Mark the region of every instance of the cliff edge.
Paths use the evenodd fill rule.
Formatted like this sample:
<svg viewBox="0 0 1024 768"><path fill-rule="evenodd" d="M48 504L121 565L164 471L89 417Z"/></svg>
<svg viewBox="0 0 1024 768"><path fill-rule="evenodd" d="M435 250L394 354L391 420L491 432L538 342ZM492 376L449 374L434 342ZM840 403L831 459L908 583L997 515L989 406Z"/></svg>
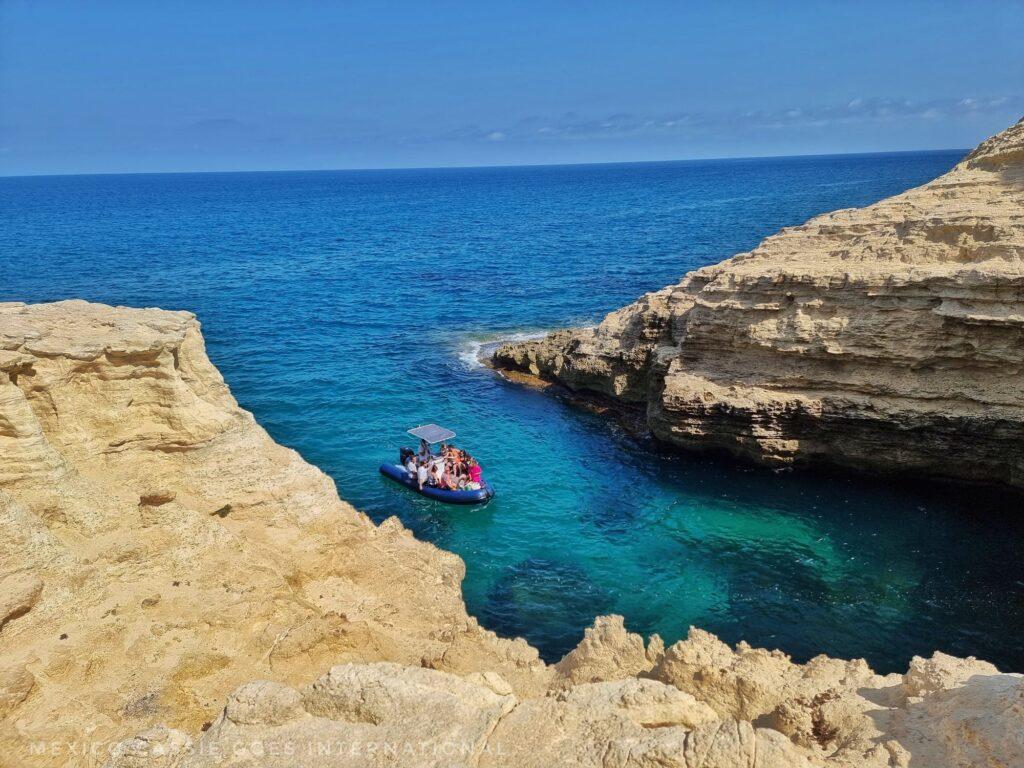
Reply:
<svg viewBox="0 0 1024 768"><path fill-rule="evenodd" d="M460 558L414 538L395 518L378 526L339 498L331 479L276 442L237 403L206 355L198 321L190 313L118 308L71 301L42 305L0 304L0 719L0 765L26 765L25 752L32 744L116 741L155 721L194 732L215 718L228 692L257 676L298 684L339 662L372 660L429 666L455 672L494 668L523 695L544 686L546 667L526 642L501 640L467 616L460 589L465 567ZM59 751L38 756L34 764L66 765Z"/></svg>
<svg viewBox="0 0 1024 768"><path fill-rule="evenodd" d="M236 402L206 355L198 322L190 313L117 308L72 301L44 305L0 304L0 765L132 768L455 766L639 768L945 766L980 765L1002 768L1024 764L1024 679L974 659L915 658L905 675L878 676L863 662L818 657L800 666L778 651L728 646L698 628L672 646L627 632L621 617L598 617L577 648L549 667L525 641L499 639L466 614L460 587L465 567L458 557L416 540L393 518L378 526L339 499L329 478L271 439Z"/></svg>
<svg viewBox="0 0 1024 768"><path fill-rule="evenodd" d="M923 475L1024 487L1024 133L1024 120L980 145L948 173L928 184L864 208L834 211L767 238L753 250L686 275L679 284L649 294L606 317L596 328L555 332L542 340L502 345L493 355L494 366L644 406L650 431L658 438L688 449L718 450L769 465L827 463L878 472L902 471Z"/></svg>

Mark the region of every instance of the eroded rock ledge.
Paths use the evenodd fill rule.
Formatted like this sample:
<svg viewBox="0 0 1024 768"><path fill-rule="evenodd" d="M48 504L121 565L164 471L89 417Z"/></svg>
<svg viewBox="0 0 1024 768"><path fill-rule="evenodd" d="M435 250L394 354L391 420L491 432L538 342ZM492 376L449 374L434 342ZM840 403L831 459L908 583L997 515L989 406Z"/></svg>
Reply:
<svg viewBox="0 0 1024 768"><path fill-rule="evenodd" d="M157 725L115 746L108 768L250 766L439 766L584 766L596 768L734 768L865 767L1016 766L1024 756L1024 678L999 673L989 664L937 655L930 659L915 658L906 675L877 676L861 661L846 662L820 657L796 666L785 655L740 645L734 650L699 629L669 649L645 647L639 636L627 634L618 616L597 620L584 645L559 666L553 686L544 694L523 699L501 676L491 671L460 676L425 668L386 663L340 664L309 684L297 688L270 681L252 681L233 692L211 728L198 736ZM586 668L583 680L570 674Z"/></svg>
<svg viewBox="0 0 1024 768"><path fill-rule="evenodd" d="M198 324L191 314L63 302L46 305L0 304L0 765L184 768L300 766L564 766L680 768L827 766L1016 766L1024 763L1024 679L973 659L914 659L906 675L877 676L864 662L818 658L800 666L778 651L728 646L698 629L672 647L628 633L620 617L599 617L576 649L550 667L522 640L502 640L467 616L459 589L465 568L458 557L416 540L394 518L378 526L338 498L330 479L272 440L236 402L206 356Z"/></svg>
<svg viewBox="0 0 1024 768"><path fill-rule="evenodd" d="M686 449L718 449L765 464L826 463L879 472L895 471L1024 487L1024 120L979 146L951 171L933 182L865 208L835 211L769 237L754 250L686 275L679 284L647 295L608 316L595 328L556 332L543 340L503 345L493 355L494 366L645 406L652 434Z"/></svg>

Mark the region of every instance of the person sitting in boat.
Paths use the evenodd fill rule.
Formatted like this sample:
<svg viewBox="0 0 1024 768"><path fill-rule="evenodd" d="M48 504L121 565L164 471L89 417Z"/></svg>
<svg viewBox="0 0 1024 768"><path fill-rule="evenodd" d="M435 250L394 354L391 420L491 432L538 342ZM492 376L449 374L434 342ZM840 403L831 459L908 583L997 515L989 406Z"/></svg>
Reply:
<svg viewBox="0 0 1024 768"><path fill-rule="evenodd" d="M429 469L426 463L420 462L413 456L413 460L415 468L415 475L418 487L422 492L423 487L428 484L430 477Z"/></svg>
<svg viewBox="0 0 1024 768"><path fill-rule="evenodd" d="M482 482L482 469L477 461L470 456L467 463L468 465L468 473L470 481L470 487L475 490L480 489Z"/></svg>
<svg viewBox="0 0 1024 768"><path fill-rule="evenodd" d="M441 480L441 487L450 490L458 490L458 479L455 468L450 462L445 462L445 468Z"/></svg>
<svg viewBox="0 0 1024 768"><path fill-rule="evenodd" d="M411 449L406 448L402 450L404 458L402 462L403 467L413 476L416 476L417 472L417 462L415 454Z"/></svg>
<svg viewBox="0 0 1024 768"><path fill-rule="evenodd" d="M442 460L436 460L430 464L428 483L433 486L441 488L446 487L443 480L445 472L445 462Z"/></svg>
<svg viewBox="0 0 1024 768"><path fill-rule="evenodd" d="M464 462L460 462L456 468L456 473L459 485L459 490L468 490L471 481L468 470L468 465Z"/></svg>
<svg viewBox="0 0 1024 768"><path fill-rule="evenodd" d="M434 457L429 444L426 440L421 439L418 452L416 455L418 462L422 464L431 461Z"/></svg>

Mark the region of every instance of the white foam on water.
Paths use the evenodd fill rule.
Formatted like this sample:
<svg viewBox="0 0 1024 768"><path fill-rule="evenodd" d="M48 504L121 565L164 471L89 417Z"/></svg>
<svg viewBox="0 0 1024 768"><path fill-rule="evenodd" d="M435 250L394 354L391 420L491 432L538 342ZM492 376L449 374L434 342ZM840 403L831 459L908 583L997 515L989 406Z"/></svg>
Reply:
<svg viewBox="0 0 1024 768"><path fill-rule="evenodd" d="M457 358L469 369L479 369L484 367L483 359L491 354L499 346L504 343L526 341L541 339L547 336L551 331L545 330L540 330L478 336L465 339L460 343L457 349Z"/></svg>

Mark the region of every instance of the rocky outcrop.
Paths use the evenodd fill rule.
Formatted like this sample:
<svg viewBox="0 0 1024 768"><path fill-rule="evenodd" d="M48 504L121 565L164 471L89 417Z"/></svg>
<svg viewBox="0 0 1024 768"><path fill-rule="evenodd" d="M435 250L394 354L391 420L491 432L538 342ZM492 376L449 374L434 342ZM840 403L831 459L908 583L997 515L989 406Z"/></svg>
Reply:
<svg viewBox="0 0 1024 768"><path fill-rule="evenodd" d="M914 660L906 676L876 676L864 662L817 658L801 666L780 652L727 645L700 629L672 646L628 632L621 617L598 617L578 647L551 668L524 641L499 639L466 614L460 591L462 560L413 538L395 518L377 526L338 498L330 479L272 440L235 401L205 354L198 324L190 314L63 302L49 305L0 304L0 640L0 766L108 766L112 768L212 768L216 766L415 766L653 768L754 768L981 765L1002 768L1024 764L1024 681L982 662L943 656Z"/></svg>
<svg viewBox="0 0 1024 768"><path fill-rule="evenodd" d="M276 444L236 402L206 355L198 323L190 313L114 308L74 301L43 305L0 304L0 712L0 765L26 765L25 750L35 743L83 739L93 744L119 740L153 723L193 732L216 717L229 691L256 677L303 684L330 666L347 661L391 661L459 672L495 669L523 696L544 688L549 671L525 641L499 640L466 614L460 588L465 566L458 557L416 540L395 518L378 527L339 498L331 480L290 450ZM67 755L39 755L32 764L64 765Z"/></svg>
<svg viewBox="0 0 1024 768"><path fill-rule="evenodd" d="M896 471L1024 487L1024 216L1024 121L980 145L949 173L921 187L861 209L837 210L771 236L752 251L688 274L676 285L650 294L607 316L597 328L557 332L542 340L502 345L493 356L494 365L644 406L652 434L684 448L719 450L770 465L824 463L882 472Z"/></svg>
<svg viewBox="0 0 1024 768"><path fill-rule="evenodd" d="M695 631L664 654L673 663L655 668L646 679L628 678L554 688L546 695L522 699L497 673L458 675L389 663L337 665L313 683L297 688L265 681L252 682L235 691L210 729L194 736L157 726L114 747L107 768L178 768L320 766L461 766L621 768L705 768L709 766L761 768L935 768L967 766L1010 768L1024 760L1024 678L981 669L976 662L937 655L932 660L916 659L907 675L875 676L863 662L842 662L822 657L798 666L781 654L742 646L732 650L708 634ZM920 686L922 676L930 680L924 691Z"/></svg>
<svg viewBox="0 0 1024 768"><path fill-rule="evenodd" d="M646 645L640 636L627 631L622 616L597 617L593 626L585 630L583 639L577 647L568 653L555 665L556 679L552 681L554 686L569 686L592 682L616 680L633 677L649 672L661 659L664 653L664 644L659 635L653 634Z"/></svg>

